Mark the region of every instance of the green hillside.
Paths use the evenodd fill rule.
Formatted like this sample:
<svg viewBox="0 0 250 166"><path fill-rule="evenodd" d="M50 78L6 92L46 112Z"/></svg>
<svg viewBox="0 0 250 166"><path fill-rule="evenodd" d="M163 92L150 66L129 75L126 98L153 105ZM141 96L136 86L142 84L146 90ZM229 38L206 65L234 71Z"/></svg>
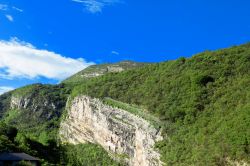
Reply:
<svg viewBox="0 0 250 166"><path fill-rule="evenodd" d="M70 166L75 165L81 165L81 163L85 163L86 165L95 166L99 164L106 166L116 166L121 165L111 159L107 152L101 147L97 145L91 144L67 145L59 143L57 134L58 134L59 125L65 108L67 99L71 91L71 87L62 84L56 85L51 85L33 84L13 91L0 96L0 113L1 117L0 122L0 153L8 151L11 152L24 152L40 158L43 165L66 165ZM13 97L25 99L28 104L21 109L17 108L11 108L10 102Z"/></svg>
<svg viewBox="0 0 250 166"><path fill-rule="evenodd" d="M161 119L164 123L163 129L166 136L165 140L157 145L162 154L162 160L169 165L225 165L227 159L250 161L250 66L250 44L240 46L211 52L207 51L187 59L183 58L179 58L178 60L149 65L142 68L118 73L111 73L101 77L92 79L85 83L74 88L72 95L75 96L80 93L84 93L94 97L102 98L109 97L127 103L143 106L150 112Z"/></svg>
<svg viewBox="0 0 250 166"><path fill-rule="evenodd" d="M45 146L49 149L54 148L52 142L56 140L58 126L65 109L66 102L69 96L73 97L82 94L102 99L105 103L125 109L147 119L162 128L164 140L158 143L157 147L161 153L162 161L169 165L229 165L229 162L240 161L250 163L250 44L243 45L216 51L208 51L195 55L190 58L182 58L172 61L145 65L126 61L120 63L116 72L108 72L107 65L92 66L76 74L57 86L36 84L19 89L0 96L0 114L2 125L12 126L18 129L16 141L4 131L0 132L0 151L7 150L23 149L30 150L30 145ZM81 155L81 148L69 145L55 147L57 151L63 151L64 155L51 152L55 159L66 155L67 160L53 162L97 161L107 164L115 164L105 152L102 158L98 158L98 154L104 153L102 148L92 144L79 146L86 146L84 152L90 156ZM10 102L13 96L32 98L24 110L11 109ZM37 155L43 158L48 163L54 163L37 149ZM97 77L92 77L92 73L102 73ZM118 71L120 66L126 71ZM72 152L77 151L76 157ZM50 101L45 105L45 101Z"/></svg>

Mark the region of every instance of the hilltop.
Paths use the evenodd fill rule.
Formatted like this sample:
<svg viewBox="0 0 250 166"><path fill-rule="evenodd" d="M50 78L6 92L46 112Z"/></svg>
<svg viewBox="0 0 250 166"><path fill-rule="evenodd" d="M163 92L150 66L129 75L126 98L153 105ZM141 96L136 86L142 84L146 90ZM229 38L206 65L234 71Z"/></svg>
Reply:
<svg viewBox="0 0 250 166"><path fill-rule="evenodd" d="M146 65L146 63L139 63L126 60L128 61L122 61L117 63L109 64L92 65L70 77L63 81L62 83L75 83L84 81L92 78L97 77L104 75L108 73L117 73L131 69L134 69Z"/></svg>

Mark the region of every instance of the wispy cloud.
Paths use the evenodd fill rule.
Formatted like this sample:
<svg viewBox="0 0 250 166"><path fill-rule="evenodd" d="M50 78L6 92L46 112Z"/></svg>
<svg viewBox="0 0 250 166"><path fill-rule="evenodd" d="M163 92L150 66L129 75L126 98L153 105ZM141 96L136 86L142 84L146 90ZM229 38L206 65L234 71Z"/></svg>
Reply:
<svg viewBox="0 0 250 166"><path fill-rule="evenodd" d="M0 10L5 11L7 11L12 9L19 12L23 12L23 9L21 9L15 6L9 6L6 4L0 4Z"/></svg>
<svg viewBox="0 0 250 166"><path fill-rule="evenodd" d="M120 53L116 51L111 51L111 54L118 55L120 55Z"/></svg>
<svg viewBox="0 0 250 166"><path fill-rule="evenodd" d="M43 77L50 79L54 79L60 81L85 68L95 63L87 62L83 59L75 59L63 56L59 54L46 50L42 50L35 48L32 44L23 42L15 38L8 41L0 41L0 78L5 79L16 79L20 78L33 79Z"/></svg>
<svg viewBox="0 0 250 166"><path fill-rule="evenodd" d="M14 6L9 6L5 4L0 4L0 8L1 14L5 15L6 18L11 22L15 21L14 20L13 16L10 14L12 10L13 11L23 12L23 10Z"/></svg>
<svg viewBox="0 0 250 166"><path fill-rule="evenodd" d="M91 13L98 13L102 12L103 8L106 6L112 5L117 3L121 3L123 1L119 0L72 0L73 2L80 3L85 7L85 9Z"/></svg>
<svg viewBox="0 0 250 166"><path fill-rule="evenodd" d="M18 8L14 6L12 6L12 10L13 9L19 12L23 12L23 9Z"/></svg>
<svg viewBox="0 0 250 166"><path fill-rule="evenodd" d="M0 95L4 93L10 91L15 89L12 87L4 86L0 86Z"/></svg>
<svg viewBox="0 0 250 166"><path fill-rule="evenodd" d="M14 18L10 15L6 14L8 15L5 15L7 19L11 22L15 21L14 20Z"/></svg>
<svg viewBox="0 0 250 166"><path fill-rule="evenodd" d="M8 5L4 4L0 4L0 10L4 11L8 10Z"/></svg>

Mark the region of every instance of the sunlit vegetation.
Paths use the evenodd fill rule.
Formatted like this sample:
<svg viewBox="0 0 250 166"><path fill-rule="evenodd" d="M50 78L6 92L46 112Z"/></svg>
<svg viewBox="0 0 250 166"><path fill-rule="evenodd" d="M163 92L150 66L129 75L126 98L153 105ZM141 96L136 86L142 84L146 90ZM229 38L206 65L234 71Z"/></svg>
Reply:
<svg viewBox="0 0 250 166"><path fill-rule="evenodd" d="M70 78L64 83L54 86L37 84L25 87L0 96L0 116L3 122L0 128L0 151L22 151L34 154L42 159L45 164L59 164L79 165L83 162L105 165L117 165L101 147L90 144L76 146L70 145L60 145L57 141L57 134L60 121L64 112L66 102L69 96L72 98L82 94L99 98L109 105L124 109L149 121L158 124L162 130L164 140L157 143L156 147L161 153L162 161L169 165L226 165L226 160L250 162L250 70L250 44L244 45L216 51L208 51L195 55L190 58L180 58L174 61L146 65L119 73L108 73L100 77L82 80L79 76ZM32 102L38 106L36 111L31 107L22 110L10 109L9 103L12 96L32 96ZM53 110L49 107L44 107L45 101L54 102L57 109ZM15 134L15 129L19 130Z"/></svg>
<svg viewBox="0 0 250 166"><path fill-rule="evenodd" d="M81 166L83 163L89 166L95 166L100 164L104 166L116 166L121 165L111 159L106 151L97 145L92 144L88 144L70 145L59 144L53 139L48 140L46 144L43 144L36 140L30 138L25 135L25 133L19 132L17 128L8 125L4 123L0 123L0 152L24 152L32 155L38 157L41 161L42 165L62 165L73 166L71 165ZM27 165L29 164L21 161L20 165Z"/></svg>
<svg viewBox="0 0 250 166"><path fill-rule="evenodd" d="M188 165L223 164L228 157L234 160L241 160L250 161L250 110L249 106L250 96L250 44L217 51L207 51L189 58L179 58L178 60L149 65L141 68L119 73L111 73L101 77L92 79L84 83L77 86L73 89L72 96L75 96L81 93L103 99L107 97L133 105L137 105L141 106L154 115L160 118L163 123L163 134L166 134L166 138L157 145L161 152L163 161L171 166L173 164L180 165L184 163Z"/></svg>
<svg viewBox="0 0 250 166"><path fill-rule="evenodd" d="M161 126L162 125L160 120L149 113L145 109L141 108L140 107L135 105L131 105L126 103L109 98L104 98L103 101L104 104L109 105L113 107L119 108L127 111L131 113L148 121L152 125L156 128L160 128Z"/></svg>

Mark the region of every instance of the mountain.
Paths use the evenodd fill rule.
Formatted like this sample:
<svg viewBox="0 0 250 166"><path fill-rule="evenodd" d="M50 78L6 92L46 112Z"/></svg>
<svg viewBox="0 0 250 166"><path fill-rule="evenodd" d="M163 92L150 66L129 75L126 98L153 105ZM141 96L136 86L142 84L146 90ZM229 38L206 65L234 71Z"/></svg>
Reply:
<svg viewBox="0 0 250 166"><path fill-rule="evenodd" d="M110 64L106 64L94 65L90 66L74 75L70 77L63 81L63 83L75 83L90 79L96 77L101 76L108 73L118 73L126 70L133 69L144 66L147 63L138 63L131 61L121 61L121 62Z"/></svg>
<svg viewBox="0 0 250 166"><path fill-rule="evenodd" d="M250 76L250 44L241 45L216 51L206 51L189 58L182 57L176 60L151 64L128 62L92 66L67 79L58 85L50 85L34 84L0 95L0 113L1 121L0 130L0 150L21 151L32 154L43 159L43 164L80 165L85 162L89 165L195 165L250 165L250 159Z"/></svg>

